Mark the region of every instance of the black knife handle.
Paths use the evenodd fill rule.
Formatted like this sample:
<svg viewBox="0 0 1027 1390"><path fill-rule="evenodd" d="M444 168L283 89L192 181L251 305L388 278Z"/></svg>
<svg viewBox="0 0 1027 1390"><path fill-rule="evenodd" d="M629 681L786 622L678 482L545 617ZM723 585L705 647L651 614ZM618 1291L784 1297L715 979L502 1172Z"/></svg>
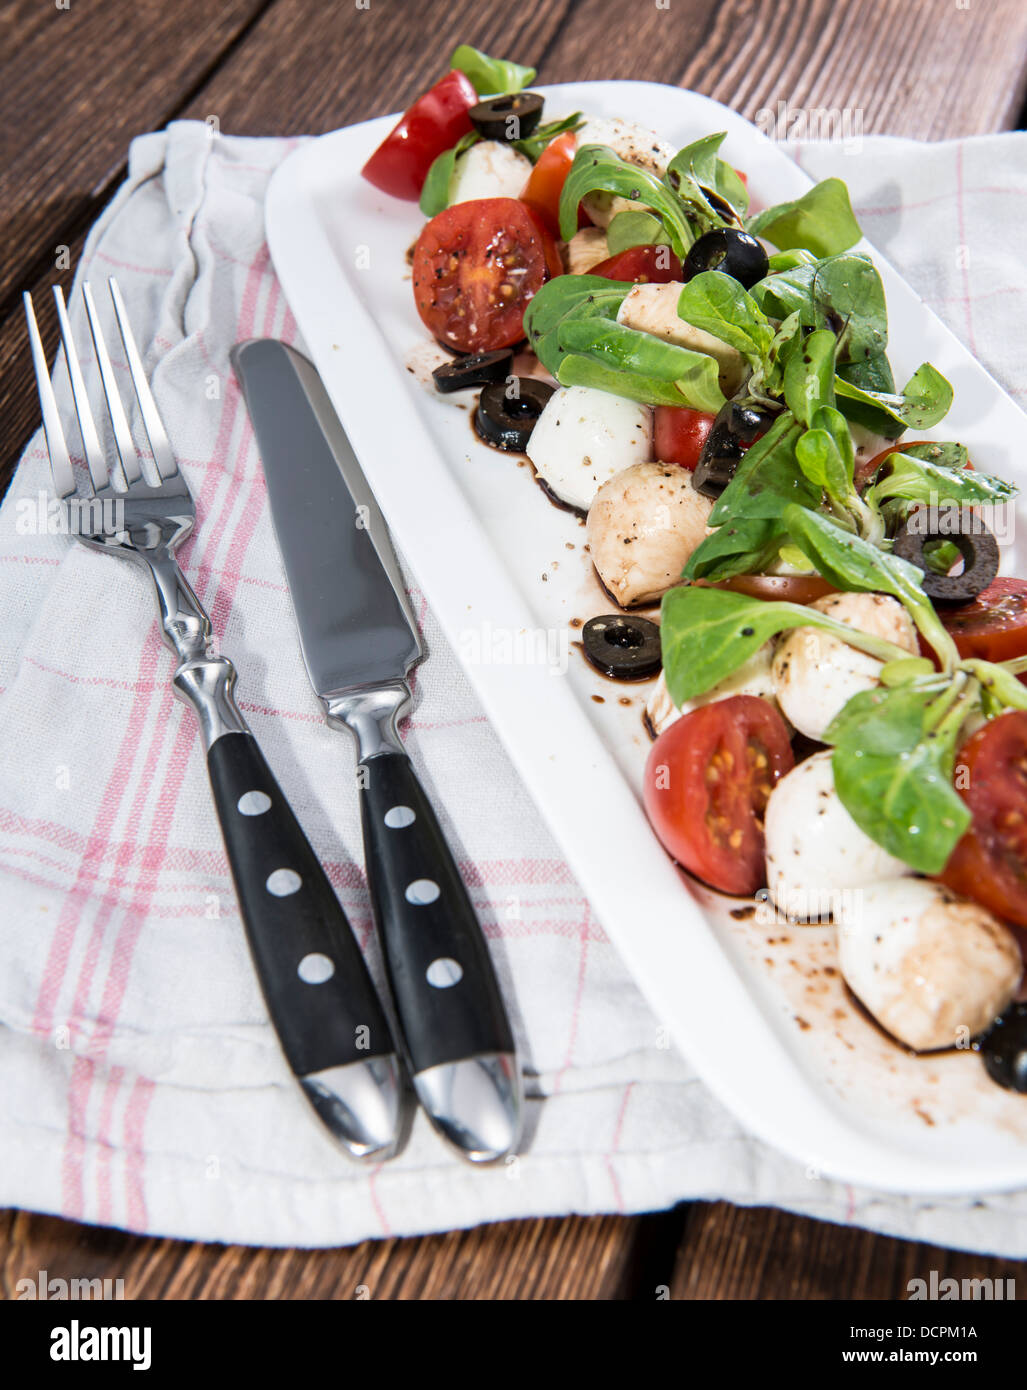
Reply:
<svg viewBox="0 0 1027 1390"><path fill-rule="evenodd" d="M415 1074L444 1063L459 1062L486 1053L514 1053L514 1041L485 938L469 896L432 807L405 752L382 752L360 763L361 809L366 869L374 914L383 944L390 985L404 1037L410 1069Z"/></svg>
<svg viewBox="0 0 1027 1390"><path fill-rule="evenodd" d="M250 732L227 732L210 744L207 759L210 781L248 941L267 1007L291 1070L300 1078L334 1067L395 1052L387 1021L352 929L322 867Z"/></svg>

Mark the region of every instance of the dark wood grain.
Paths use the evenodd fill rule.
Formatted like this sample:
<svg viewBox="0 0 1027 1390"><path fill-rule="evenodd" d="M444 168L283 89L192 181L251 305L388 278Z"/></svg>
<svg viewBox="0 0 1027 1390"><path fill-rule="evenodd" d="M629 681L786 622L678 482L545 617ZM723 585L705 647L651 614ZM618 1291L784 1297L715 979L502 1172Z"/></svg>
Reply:
<svg viewBox="0 0 1027 1390"><path fill-rule="evenodd" d="M223 0L215 6L203 0L138 0L117 6L71 3L67 9L19 0L4 8L3 31L11 46L5 47L0 99L0 129L3 133L3 158L0 164L0 237L6 253L0 261L0 303L6 311L11 292L20 288L26 265L50 264L84 217L91 219L98 198L104 196L124 168L127 146L134 134L161 126L180 108L206 74L265 7L269 0Z"/></svg>
<svg viewBox="0 0 1027 1390"><path fill-rule="evenodd" d="M939 1278L1014 1280L1017 1300L1027 1299L1027 1271L1023 1263L881 1236L858 1228L814 1221L772 1208L738 1208L725 1203L692 1204L677 1255L670 1291L671 1299L902 1300L909 1297L909 1281L937 1271Z"/></svg>
<svg viewBox="0 0 1027 1390"><path fill-rule="evenodd" d="M156 1240L22 1212L0 1212L0 1298L17 1298L21 1279L38 1281L40 1269L62 1279L123 1280L125 1299L207 1299L572 1300L619 1300L632 1297L637 1287L654 1290L667 1279L684 1215L668 1214L638 1218L598 1217L506 1222L437 1236L368 1242L335 1250L280 1250Z"/></svg>
<svg viewBox="0 0 1027 1390"><path fill-rule="evenodd" d="M124 175L130 137L181 116L217 119L225 133L316 133L400 107L432 81L460 40L540 65L544 81L637 77L695 88L755 119L760 111L844 110L865 130L934 139L1008 128L1023 109L1027 59L1027 9L1020 0L850 0L843 6L831 0L674 0L625 6L622 0L543 0L520 8L470 0L371 0L368 8L310 0L141 0L115 6L74 0L66 12L43 0L8 0L0 5L0 217L6 253L0 262L0 491L38 418L18 294L33 288L50 350L56 331L46 287L71 275L54 269L55 249L67 244L75 265L88 226ZM599 1217L506 1223L440 1236L375 1242L329 1251L265 1250L143 1238L24 1213L0 1213L0 1297L12 1297L20 1280L46 1268L53 1277L124 1278L127 1296L174 1299L275 1298L508 1299L653 1299L666 1287L674 1298L902 1298L912 1276L1014 1277L1022 1265L882 1237L768 1210L713 1203L640 1218Z"/></svg>

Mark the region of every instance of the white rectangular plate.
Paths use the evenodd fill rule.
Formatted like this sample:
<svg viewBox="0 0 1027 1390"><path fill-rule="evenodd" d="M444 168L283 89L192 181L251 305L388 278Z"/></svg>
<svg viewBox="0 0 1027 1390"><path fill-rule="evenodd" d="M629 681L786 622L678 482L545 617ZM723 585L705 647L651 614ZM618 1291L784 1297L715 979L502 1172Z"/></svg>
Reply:
<svg viewBox="0 0 1027 1390"><path fill-rule="evenodd" d="M640 720L650 684L634 688L607 682L590 670L572 645L564 677L530 655L532 633L556 655L579 621L611 607L593 579L577 518L548 504L527 468L476 441L468 412L432 394L428 370L439 358L416 314L405 255L424 222L416 206L384 196L359 177L360 167L396 118L384 117L313 140L285 161L272 179L267 202L267 231L273 261L304 337L396 539L514 761L622 957L679 1047L710 1087L752 1132L824 1175L881 1189L925 1193L965 1193L1018 1187L1027 1182L1027 1100L990 1084L973 1053L910 1057L853 1009L834 966L833 928L784 928L685 879L668 860L648 826L640 801L641 775L649 745ZM888 297L892 360L900 381L928 358L953 382L956 397L943 434L966 442L982 468L1013 480L1023 474L1012 449L1025 438L1025 416L876 252ZM723 156L746 172L760 206L801 195L811 182L777 147L734 112L688 91L636 81L542 87L553 117L579 109L595 116L624 116L651 127L677 148L707 132L727 130ZM1026 570L1007 552L1004 568Z"/></svg>

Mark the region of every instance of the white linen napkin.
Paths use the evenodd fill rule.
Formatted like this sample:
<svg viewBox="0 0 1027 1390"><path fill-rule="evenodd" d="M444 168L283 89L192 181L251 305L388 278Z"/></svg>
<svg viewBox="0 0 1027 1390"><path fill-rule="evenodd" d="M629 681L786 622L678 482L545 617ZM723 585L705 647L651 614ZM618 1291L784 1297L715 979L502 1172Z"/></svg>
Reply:
<svg viewBox="0 0 1027 1390"><path fill-rule="evenodd" d="M210 1240L319 1247L529 1215L652 1210L692 1197L766 1204L948 1245L1027 1256L1027 1196L925 1200L887 1196L827 1181L750 1138L671 1049L568 870L414 584L410 587L429 647L407 733L450 828L493 950L529 1072L528 1141L523 1154L498 1169L473 1171L453 1157L419 1115L405 1153L372 1171L347 1162L319 1128L289 1076L263 1010L234 901L192 713L171 698L171 658L158 639L152 598L139 573L43 527L49 476L41 432L28 447L0 516L0 1202L139 1231ZM227 360L232 343L248 336L298 337L263 243L263 199L269 176L296 141L213 136L204 124L182 122L132 143L127 181L89 236L78 278L118 275L177 456L198 502L198 533L183 552L184 566L239 673L240 703L363 940L370 932L349 741L327 729L306 680L248 419ZM814 176L844 176L866 232L1011 393L1027 393L1021 226L1027 203L1027 135L1008 135L932 145L869 137L861 145L787 147ZM77 296L72 313L83 353L88 340Z"/></svg>

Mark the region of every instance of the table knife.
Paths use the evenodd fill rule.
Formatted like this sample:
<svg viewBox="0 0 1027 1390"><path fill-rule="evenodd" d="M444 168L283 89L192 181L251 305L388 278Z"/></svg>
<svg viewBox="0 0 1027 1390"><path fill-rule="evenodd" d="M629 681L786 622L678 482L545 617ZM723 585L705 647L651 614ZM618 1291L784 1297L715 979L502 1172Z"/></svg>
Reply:
<svg viewBox="0 0 1027 1390"><path fill-rule="evenodd" d="M316 369L306 358L278 340L260 339L237 344L230 355L247 403L265 473L274 528L284 562L307 672L330 727L347 728L356 739L359 795L367 879L405 1059L418 1098L434 1127L465 1157L475 1162L494 1161L513 1151L520 1135L522 1091L514 1040L483 932L441 827L398 734L396 722L410 701L409 672L425 655L383 519Z"/></svg>

